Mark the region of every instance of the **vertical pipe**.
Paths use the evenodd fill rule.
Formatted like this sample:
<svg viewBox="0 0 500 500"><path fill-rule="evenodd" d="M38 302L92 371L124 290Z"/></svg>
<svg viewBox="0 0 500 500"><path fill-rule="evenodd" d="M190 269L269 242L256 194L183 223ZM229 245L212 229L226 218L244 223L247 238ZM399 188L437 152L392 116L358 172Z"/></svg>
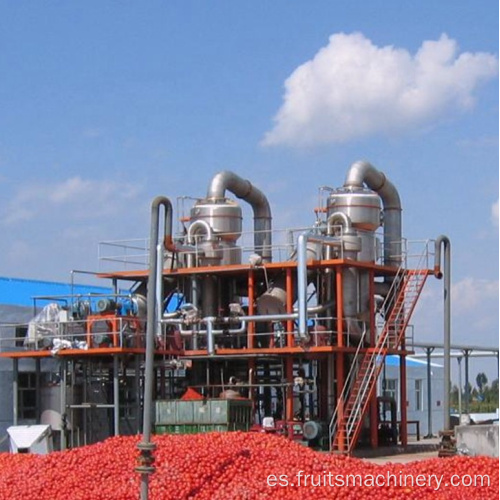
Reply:
<svg viewBox="0 0 500 500"><path fill-rule="evenodd" d="M408 442L407 435L407 399L406 376L406 356L402 354L400 357L400 401L401 423L400 439L403 446L407 446Z"/></svg>
<svg viewBox="0 0 500 500"><path fill-rule="evenodd" d="M82 399L85 403L89 400L88 395L88 380L89 362L85 361L83 365L83 392L82 390L83 395ZM87 444L88 432L87 411L83 409L82 411L83 419L83 442L85 446ZM61 379L62 381L62 376Z"/></svg>
<svg viewBox="0 0 500 500"><path fill-rule="evenodd" d="M65 450L67 446L66 437L66 408L67 386L67 362L64 358L61 362L61 369L60 392L61 397L60 402L61 426L61 451Z"/></svg>
<svg viewBox="0 0 500 500"><path fill-rule="evenodd" d="M172 204L168 198L159 196L153 200L151 208L151 217L148 284L147 307L146 352L143 413L143 439L137 446L140 451L140 464L135 470L141 474L140 499L145 500L149 499L149 475L154 472L154 460L152 454L156 447L151 441L152 416L151 412L153 400L154 357L155 343L155 328L157 324L156 298L158 271L158 259L157 248L159 237L159 216L160 208L163 204L165 211L165 221L164 240L167 244L171 242L172 228Z"/></svg>
<svg viewBox="0 0 500 500"><path fill-rule="evenodd" d="M293 290L292 269L287 267L286 272L286 310L287 314L293 314ZM287 320L286 324L287 340L286 345L290 348L294 346L293 324L293 320Z"/></svg>
<svg viewBox="0 0 500 500"><path fill-rule="evenodd" d="M377 391L375 390L372 395L370 402L370 443L372 448L378 448L378 412L377 395Z"/></svg>
<svg viewBox="0 0 500 500"><path fill-rule="evenodd" d="M14 426L18 425L18 419L19 397L18 389L19 383L19 362L18 358L13 358L13 424Z"/></svg>
<svg viewBox="0 0 500 500"><path fill-rule="evenodd" d="M344 384L344 360L343 351L339 350L336 354L336 382L337 380L336 389L336 395L338 403L338 420L339 424L337 428L337 432L339 433L338 444L338 448L341 453L345 450L345 431L344 414L343 401L341 397L342 392Z"/></svg>
<svg viewBox="0 0 500 500"><path fill-rule="evenodd" d="M427 416L428 428L426 438L433 438L432 423L432 397L431 364L431 354L435 348L431 347L426 347L426 356L427 364L426 362L427 374Z"/></svg>
<svg viewBox="0 0 500 500"><path fill-rule="evenodd" d="M286 413L285 418L288 431L288 437L291 439L293 436L293 407L293 388L292 384L293 380L293 357L287 357L285 361L286 379L287 384L286 389Z"/></svg>
<svg viewBox="0 0 500 500"><path fill-rule="evenodd" d="M458 357L457 359L458 365L458 392L459 420L459 424L461 419L462 411L462 369L461 365L462 357Z"/></svg>
<svg viewBox="0 0 500 500"><path fill-rule="evenodd" d="M369 308L370 312L369 321L369 334L368 341L369 345L376 345L376 328L375 317L376 313L375 308L376 308L375 301L375 274L373 268L369 272Z"/></svg>
<svg viewBox="0 0 500 500"><path fill-rule="evenodd" d="M470 398L469 381L469 355L470 351L468 350L464 350L464 355L465 365L464 363L465 369L465 402L464 400L465 413L468 414L469 412L469 402Z"/></svg>
<svg viewBox="0 0 500 500"><path fill-rule="evenodd" d="M328 421L330 416L329 395L328 393L329 389L328 360L329 359L318 359L317 362L317 375L316 373L318 384L318 418L322 421ZM331 354L328 356L331 357Z"/></svg>
<svg viewBox="0 0 500 500"><path fill-rule="evenodd" d="M298 303L298 334L300 338L308 338L307 323L308 318L307 315L307 243L308 233L303 233L299 235L297 242L297 281Z"/></svg>
<svg viewBox="0 0 500 500"><path fill-rule="evenodd" d="M213 356L215 353L215 345L213 329L213 322L214 322L216 318L212 317L208 317L206 318L207 324L207 351L209 356Z"/></svg>
<svg viewBox="0 0 500 500"><path fill-rule="evenodd" d="M344 361L343 350L338 350L336 356L336 395L338 403L338 420L339 424L338 429L339 436L338 443L339 451L343 452L345 448L345 430L343 422L344 418L344 413L343 402L340 397L342 393L344 384ZM335 268L336 284L337 312L337 345L340 349L344 346L343 331L343 298L342 289L343 285L342 280L342 270L337 267Z"/></svg>
<svg viewBox="0 0 500 500"><path fill-rule="evenodd" d="M254 302L255 290L255 281L254 272L251 268L248 273L248 314L251 316L255 314ZM251 321L248 322L247 337L247 345L248 349L253 349L254 345L255 323Z"/></svg>
<svg viewBox="0 0 500 500"><path fill-rule="evenodd" d="M334 384L335 378L335 353L328 353L328 356L326 365L327 385L327 397L328 417L330 420L335 410L336 405L335 398L335 388Z"/></svg>
<svg viewBox="0 0 500 500"><path fill-rule="evenodd" d="M37 423L40 423L41 413L41 362L40 358L35 358L35 381L36 387L35 385L36 397L36 417Z"/></svg>
<svg viewBox="0 0 500 500"><path fill-rule="evenodd" d="M335 269L336 283L337 311L336 310L337 317L337 347L344 347L343 329L343 311L344 307L343 302L343 287L342 270L338 268Z"/></svg>
<svg viewBox="0 0 500 500"><path fill-rule="evenodd" d="M250 358L248 361L248 382L250 386L248 392L248 396L251 401L252 405L252 413L253 423L255 420L255 407L254 388L252 387L254 383L254 375L256 371L256 365L255 358Z"/></svg>
<svg viewBox="0 0 500 500"><path fill-rule="evenodd" d="M142 422L141 401L141 395L140 391L141 383L141 355L136 355L134 362L134 379L135 399L135 403L136 421L137 425L136 432L139 433L142 426Z"/></svg>
<svg viewBox="0 0 500 500"><path fill-rule="evenodd" d="M156 313L155 324L155 330L156 336L162 337L162 327L161 322L163 311L163 248L163 244L159 243L156 247L156 255L157 263L156 265L157 271L155 279L156 295L156 302L155 309Z"/></svg>
<svg viewBox="0 0 500 500"><path fill-rule="evenodd" d="M194 306L198 309L199 295L199 281L194 275L191 279L191 300ZM197 331L198 329L198 325L194 324L192 328L193 330L192 339L192 343L191 347L194 351L198 349L198 336Z"/></svg>
<svg viewBox="0 0 500 500"><path fill-rule="evenodd" d="M435 240L435 267L434 272L436 277L441 278L443 275L440 268L441 262L441 246L444 246L444 315L444 371L444 430L450 430L450 387L451 371L450 367L451 351L451 244L448 237L441 235Z"/></svg>
<svg viewBox="0 0 500 500"><path fill-rule="evenodd" d="M118 356L114 354L113 359L113 405L114 427L114 435L117 436L120 434L119 429L119 407L120 403L119 396L119 369Z"/></svg>

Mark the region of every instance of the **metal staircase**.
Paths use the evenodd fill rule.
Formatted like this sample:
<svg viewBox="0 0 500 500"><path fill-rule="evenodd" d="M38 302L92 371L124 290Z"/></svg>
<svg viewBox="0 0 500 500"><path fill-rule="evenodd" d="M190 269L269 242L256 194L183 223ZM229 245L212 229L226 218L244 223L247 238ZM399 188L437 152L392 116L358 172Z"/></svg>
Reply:
<svg viewBox="0 0 500 500"><path fill-rule="evenodd" d="M345 382L342 393L338 399L336 408L331 420L329 430L331 451L348 454L354 450L370 400L376 387L376 383L384 362L388 349L397 349L404 343L405 331L428 275L430 271L422 266L427 259L422 255L417 269L407 270L402 267L399 268L383 306L385 316L376 330L380 332L375 346L362 350L358 347Z"/></svg>

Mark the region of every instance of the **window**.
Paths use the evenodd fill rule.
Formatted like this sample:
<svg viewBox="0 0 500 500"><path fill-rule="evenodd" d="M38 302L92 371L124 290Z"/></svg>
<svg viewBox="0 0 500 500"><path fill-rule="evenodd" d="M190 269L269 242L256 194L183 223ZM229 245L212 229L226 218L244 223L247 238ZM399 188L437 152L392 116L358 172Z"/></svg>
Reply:
<svg viewBox="0 0 500 500"><path fill-rule="evenodd" d="M416 379L414 380L415 386L414 385L415 393L415 410L418 411L422 411L423 409L422 399L423 393L422 389L423 385L422 383L422 379Z"/></svg>
<svg viewBox="0 0 500 500"><path fill-rule="evenodd" d="M36 419L36 374L33 372L20 372L18 376L18 415L19 419L24 419L31 420Z"/></svg>
<svg viewBox="0 0 500 500"><path fill-rule="evenodd" d="M396 379L386 379L382 381L383 395L385 397L390 397L397 401L398 401L398 390L397 392L398 386L398 380Z"/></svg>

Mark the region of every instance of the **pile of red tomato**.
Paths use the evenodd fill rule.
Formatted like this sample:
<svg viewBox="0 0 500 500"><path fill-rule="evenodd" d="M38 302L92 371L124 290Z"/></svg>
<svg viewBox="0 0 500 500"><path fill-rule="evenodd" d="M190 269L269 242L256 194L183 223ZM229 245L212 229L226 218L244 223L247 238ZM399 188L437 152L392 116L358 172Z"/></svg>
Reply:
<svg viewBox="0 0 500 500"><path fill-rule="evenodd" d="M211 499L319 499L342 498L348 499L377 498L497 499L499 495L499 459L483 457L470 457L437 458L405 464L376 465L362 460L316 452L278 436L256 433L242 433L237 432L190 435L156 435L155 472L150 478L150 496L151 500ZM140 437L113 437L101 443L44 456L0 454L0 499L40 500L139 499L140 477L134 470L139 455L136 446ZM411 484L410 476L416 481L417 475L421 485ZM381 485L389 476L390 485ZM406 485L401 483L404 475L407 479ZM350 474L349 485L344 484ZM482 480L473 478L482 475Z"/></svg>

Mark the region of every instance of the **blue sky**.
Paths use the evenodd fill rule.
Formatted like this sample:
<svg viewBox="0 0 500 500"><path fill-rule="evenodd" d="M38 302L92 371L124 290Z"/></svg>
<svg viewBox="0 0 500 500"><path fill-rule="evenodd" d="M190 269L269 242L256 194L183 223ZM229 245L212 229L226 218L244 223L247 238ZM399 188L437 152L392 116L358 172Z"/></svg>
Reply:
<svg viewBox="0 0 500 500"><path fill-rule="evenodd" d="M66 280L71 269L96 270L98 241L147 237L149 229L149 204L154 195L202 197L214 172L231 168L263 189L270 199L276 227L311 225L319 185L340 186L350 163L365 158L386 173L400 191L404 210L404 234L410 239L433 238L444 232L453 242L454 338L457 343L498 344L498 2L442 1L403 2L389 1L314 2L154 1L19 2L0 2L0 222L2 226L0 275L51 280ZM416 335L422 340L441 339L440 282L428 285L417 314ZM489 378L496 376L496 362L481 362L474 367L487 367Z"/></svg>

